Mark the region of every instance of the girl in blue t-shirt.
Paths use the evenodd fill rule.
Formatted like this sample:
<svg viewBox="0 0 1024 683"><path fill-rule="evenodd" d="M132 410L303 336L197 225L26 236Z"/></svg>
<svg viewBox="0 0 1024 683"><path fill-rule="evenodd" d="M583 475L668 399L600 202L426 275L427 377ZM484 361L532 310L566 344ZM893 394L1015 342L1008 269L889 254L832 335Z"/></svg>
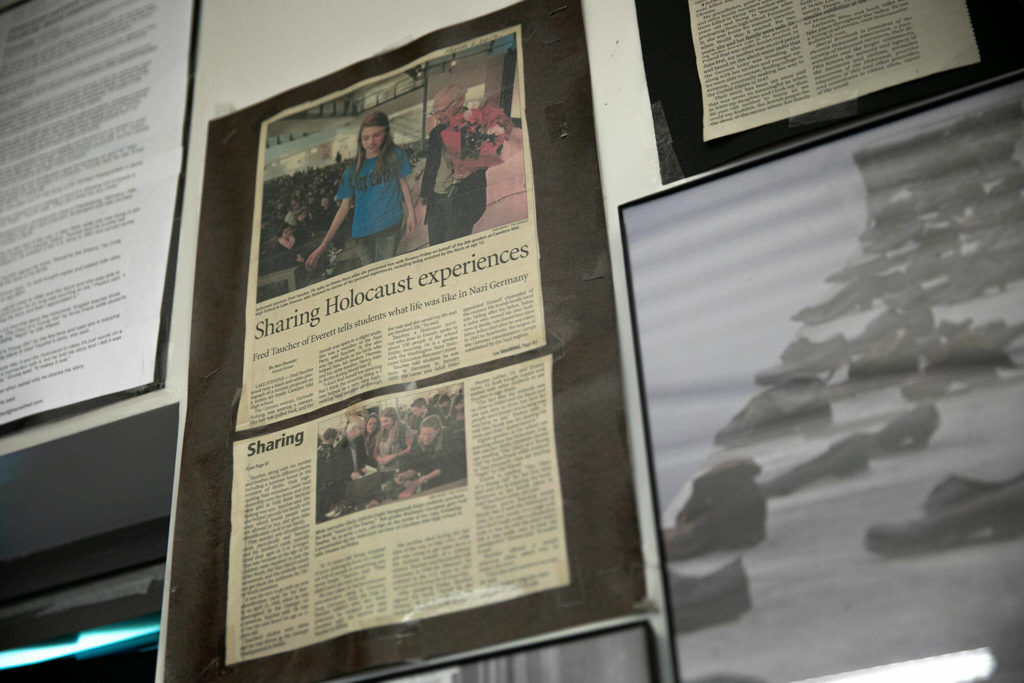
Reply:
<svg viewBox="0 0 1024 683"><path fill-rule="evenodd" d="M356 162L345 170L335 198L341 203L325 237L305 262L308 269L313 267L341 225L355 200L352 233L360 261L363 266L395 256L401 237L411 235L416 225L410 189L405 179L412 172L406 153L393 143L388 116L380 111L373 111L365 117L359 130L359 143Z"/></svg>

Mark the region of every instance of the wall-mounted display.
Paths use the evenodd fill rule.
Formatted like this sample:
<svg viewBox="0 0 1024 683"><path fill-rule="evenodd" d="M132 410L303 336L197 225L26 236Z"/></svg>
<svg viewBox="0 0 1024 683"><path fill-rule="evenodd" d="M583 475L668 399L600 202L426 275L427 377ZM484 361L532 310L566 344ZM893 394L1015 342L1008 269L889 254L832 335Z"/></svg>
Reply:
<svg viewBox="0 0 1024 683"><path fill-rule="evenodd" d="M857 2L775 2L687 0L646 0L635 3L663 183L668 183L709 170L768 147L817 133L825 128L905 107L1024 67L1024 53L1017 48L1016 28L1024 19L1024 6L1015 0L995 3L984 0L864 0Z"/></svg>
<svg viewBox="0 0 1024 683"><path fill-rule="evenodd" d="M865 94L949 69L977 63L980 59L965 0L872 0L843 4L806 4L794 1L766 4L756 1L725 3L689 0L690 26L699 77L703 107L703 137L705 141L839 104Z"/></svg>
<svg viewBox="0 0 1024 683"><path fill-rule="evenodd" d="M631 468L625 437L616 325L593 130L587 60L579 5L525 3L434 34L211 123L199 233L187 417L177 489L162 671L170 679L318 678L467 651L632 613L645 595Z"/></svg>
<svg viewBox="0 0 1024 683"><path fill-rule="evenodd" d="M1024 396L1024 87L1019 81L885 125L717 174L622 209L667 586L679 666L688 678L724 673L774 680L795 680L986 647L991 668L1013 681L1024 673L1019 638L1024 626L1024 496L1021 412Z"/></svg>
<svg viewBox="0 0 1024 683"><path fill-rule="evenodd" d="M2 58L0 117L0 431L7 432L43 419L90 407L162 385L170 291L167 273L173 273L175 212L181 168L188 85L191 3L113 2L59 2L27 2L0 14L0 52Z"/></svg>

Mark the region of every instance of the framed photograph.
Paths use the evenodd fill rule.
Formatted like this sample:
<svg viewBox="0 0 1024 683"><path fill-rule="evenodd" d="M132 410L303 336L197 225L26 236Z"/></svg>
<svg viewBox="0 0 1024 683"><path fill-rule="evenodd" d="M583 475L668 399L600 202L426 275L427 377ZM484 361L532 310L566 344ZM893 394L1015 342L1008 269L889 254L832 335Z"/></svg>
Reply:
<svg viewBox="0 0 1024 683"><path fill-rule="evenodd" d="M688 678L724 674L767 680L797 680L984 648L988 669L1015 679L1024 671L1019 639L1024 625L1024 466L1022 412L1024 398L1024 87L1019 81L895 121L723 171L621 209L665 573L679 667Z"/></svg>

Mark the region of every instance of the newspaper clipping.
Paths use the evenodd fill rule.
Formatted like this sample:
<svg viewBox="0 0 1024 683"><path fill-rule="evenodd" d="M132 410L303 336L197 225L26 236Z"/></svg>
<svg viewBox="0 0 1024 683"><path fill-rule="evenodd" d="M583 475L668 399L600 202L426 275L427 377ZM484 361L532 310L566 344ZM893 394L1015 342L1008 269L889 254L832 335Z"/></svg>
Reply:
<svg viewBox="0 0 1024 683"><path fill-rule="evenodd" d="M691 31L702 87L704 140L710 140L833 105L918 78L978 62L980 58L965 0L689 0Z"/></svg>
<svg viewBox="0 0 1024 683"><path fill-rule="evenodd" d="M237 422L238 429L257 427L305 413L365 391L430 376L543 346L545 338L529 140L522 93L522 62L518 27L434 52L403 68L281 113L262 124L248 289L244 381Z"/></svg>
<svg viewBox="0 0 1024 683"><path fill-rule="evenodd" d="M506 600L569 584L560 484L554 442L550 355L456 382L408 392L383 395L298 427L235 443L228 595L226 657L228 664L285 651L362 629L413 620Z"/></svg>

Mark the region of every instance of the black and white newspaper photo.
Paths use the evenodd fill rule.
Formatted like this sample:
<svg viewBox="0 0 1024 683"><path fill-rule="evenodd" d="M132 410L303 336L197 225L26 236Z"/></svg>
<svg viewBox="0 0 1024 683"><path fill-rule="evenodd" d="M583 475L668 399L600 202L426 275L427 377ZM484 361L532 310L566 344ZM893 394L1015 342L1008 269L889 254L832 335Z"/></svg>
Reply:
<svg viewBox="0 0 1024 683"><path fill-rule="evenodd" d="M1024 369L1024 87L1018 82L853 135L717 176L623 209L669 599L679 661L689 678L727 674L767 680L801 680L984 647L990 670L1022 671L1020 636L1024 627L1024 452Z"/></svg>
<svg viewBox="0 0 1024 683"><path fill-rule="evenodd" d="M226 659L229 664L293 649L358 630L416 620L503 601L569 584L561 489L554 439L550 355L448 384L377 397L300 426L235 443L227 615Z"/></svg>
<svg viewBox="0 0 1024 683"><path fill-rule="evenodd" d="M543 346L545 339L529 141L524 111L519 29L509 29L433 52L402 68L282 112L263 123L250 261L244 387L237 427L254 427L307 412L364 391L429 376Z"/></svg>

